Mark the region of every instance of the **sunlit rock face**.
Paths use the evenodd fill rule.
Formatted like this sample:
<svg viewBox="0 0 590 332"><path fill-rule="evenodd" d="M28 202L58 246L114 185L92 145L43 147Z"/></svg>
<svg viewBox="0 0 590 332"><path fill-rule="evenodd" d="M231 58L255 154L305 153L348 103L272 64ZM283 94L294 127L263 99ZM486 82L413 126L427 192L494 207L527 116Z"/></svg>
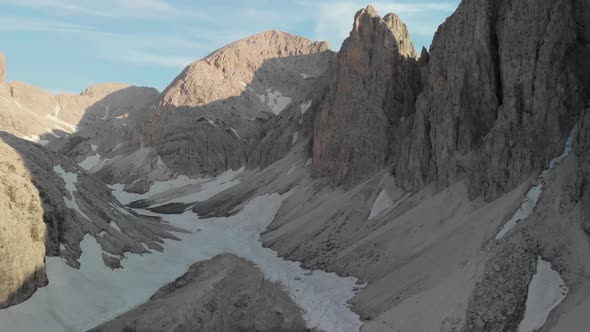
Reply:
<svg viewBox="0 0 590 332"><path fill-rule="evenodd" d="M152 117L146 121L142 133L147 146L154 148L168 167L184 175L195 175L200 174L217 175L229 169L237 169L246 164L250 155L272 127L272 122L293 107L305 102L308 95L313 92L319 77L326 71L334 53L330 51L326 42L313 42L305 38L274 30L254 35L225 46L206 57L189 65L164 91L159 104Z"/></svg>
<svg viewBox="0 0 590 332"><path fill-rule="evenodd" d="M46 229L43 219L43 211L38 191L31 181L31 176L18 153L5 143L0 141L0 200L0 308L4 308L20 302L30 297L38 288L46 285L47 281L45 270L45 251Z"/></svg>

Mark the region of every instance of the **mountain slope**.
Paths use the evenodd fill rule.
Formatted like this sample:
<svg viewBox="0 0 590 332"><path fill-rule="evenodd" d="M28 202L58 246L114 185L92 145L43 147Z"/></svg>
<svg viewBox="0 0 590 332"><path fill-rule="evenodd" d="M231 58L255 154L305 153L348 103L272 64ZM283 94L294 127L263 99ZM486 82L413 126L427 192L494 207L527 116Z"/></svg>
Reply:
<svg viewBox="0 0 590 332"><path fill-rule="evenodd" d="M181 174L188 175L208 174L215 175L229 169L237 169L248 162L250 154L264 136L267 129L265 125L290 108L299 107L314 90L318 79L325 71L333 56L326 43L314 43L304 38L277 31L269 31L235 42L188 66L163 93L160 102L160 107L153 118L147 121L143 132L147 145L154 148L168 167Z"/></svg>

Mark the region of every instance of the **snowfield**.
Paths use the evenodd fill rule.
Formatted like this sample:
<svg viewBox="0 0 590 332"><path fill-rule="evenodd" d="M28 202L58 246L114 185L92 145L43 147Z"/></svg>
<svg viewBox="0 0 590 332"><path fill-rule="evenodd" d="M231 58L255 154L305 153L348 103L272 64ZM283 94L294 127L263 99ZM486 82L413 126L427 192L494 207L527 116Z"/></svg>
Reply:
<svg viewBox="0 0 590 332"><path fill-rule="evenodd" d="M566 141L563 153L559 156L551 160L549 164L549 168L545 169L537 179L538 184L532 187L527 193L522 203L521 207L517 210L513 216L505 225L496 236L496 241L502 239L510 230L516 226L518 222L523 221L532 215L542 193L545 179L549 176L550 172L573 151L573 138L574 140L576 130L573 127Z"/></svg>
<svg viewBox="0 0 590 332"><path fill-rule="evenodd" d="M69 267L61 257L47 257L47 270L49 285L38 290L29 301L0 311L0 325L7 331L80 331L90 329L119 315L147 301L151 295L161 287L183 274L195 262L206 260L225 252L232 253L252 261L261 269L269 280L280 283L304 312L303 316L309 328L318 328L325 331L358 331L362 323L357 315L350 310L346 303L358 289L356 278L341 278L332 273L305 270L296 262L286 261L278 257L275 251L261 246L259 235L272 221L287 194L281 195L275 194L257 197L247 204L239 214L231 217L202 220L190 210L180 215L160 215L137 209L138 213L161 217L168 222L191 232L176 234L182 241L166 240L165 251L142 255L129 254L122 261L123 269L112 270L104 265L101 256L103 252L94 237L87 235L82 242L81 270ZM240 172L235 172L210 181L188 179L189 185L197 185L199 192L190 193L191 199L205 200L226 188L239 182L232 178ZM123 203L155 195L165 196L166 191L187 185L186 181L176 180L156 183L146 195L134 195L119 191L115 193ZM56 167L56 172L64 178L68 190L73 193L75 186L75 174L65 172Z"/></svg>
<svg viewBox="0 0 590 332"><path fill-rule="evenodd" d="M389 196L385 190L383 189L375 200L372 206L368 220L369 219L371 219L375 217L385 210L392 206L394 202Z"/></svg>
<svg viewBox="0 0 590 332"><path fill-rule="evenodd" d="M524 317L519 326L518 332L533 332L541 329L547 320L550 313L554 309L560 304L567 295L569 290L564 281L557 271L553 270L550 262L545 261L539 256L537 264L537 270L529 286L525 312Z"/></svg>

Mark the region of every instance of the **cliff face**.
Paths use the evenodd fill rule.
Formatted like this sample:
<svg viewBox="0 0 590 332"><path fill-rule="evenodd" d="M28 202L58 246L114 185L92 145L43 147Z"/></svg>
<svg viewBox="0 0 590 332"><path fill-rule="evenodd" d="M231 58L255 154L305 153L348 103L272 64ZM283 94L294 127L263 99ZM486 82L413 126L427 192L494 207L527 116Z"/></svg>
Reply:
<svg viewBox="0 0 590 332"><path fill-rule="evenodd" d="M396 15L390 14L381 19L371 6L357 12L353 29L330 69L330 81L327 95L319 110L315 120L313 142L313 176L333 176L337 184L356 182L371 175L385 166L385 161L396 157L392 155L393 147L397 146L396 133L403 119L414 113L415 100L420 88L420 73L418 69L417 56L405 25Z"/></svg>
<svg viewBox="0 0 590 332"><path fill-rule="evenodd" d="M2 158L0 164L0 215L0 309L23 301L32 295L38 287L44 287L47 283L47 278L45 272L45 251L46 229L43 219L43 211L38 191L32 183L31 176L19 154L4 142L0 141L0 154Z"/></svg>
<svg viewBox="0 0 590 332"><path fill-rule="evenodd" d="M494 1L474 0L463 1L456 12L439 28L432 45L423 92L418 99L410 133L403 141L401 160L408 161L392 166L399 182L408 188L417 188L430 181L439 181L442 187L468 175L471 180L470 196L483 195L490 198L512 189L542 167L548 160L559 154L559 150L584 107L587 96L587 78L579 68L580 58L587 50L588 32L588 5L580 1Z"/></svg>

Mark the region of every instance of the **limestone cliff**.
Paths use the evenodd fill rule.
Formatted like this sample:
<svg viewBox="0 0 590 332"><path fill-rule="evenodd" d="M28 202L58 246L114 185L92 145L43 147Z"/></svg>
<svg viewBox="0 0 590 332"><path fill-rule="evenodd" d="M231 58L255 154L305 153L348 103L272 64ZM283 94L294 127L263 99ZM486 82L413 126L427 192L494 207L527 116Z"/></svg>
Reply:
<svg viewBox="0 0 590 332"><path fill-rule="evenodd" d="M416 114L409 119L412 129L403 142L400 162L392 166L397 179L408 188L417 188L430 181L438 181L443 187L465 177L471 178L470 193L472 197L480 195L491 198L512 189L540 169L558 153L584 106L587 95L587 73L576 65L588 50L587 4L582 1L495 1L473 0L462 2L457 10L438 30L431 47L424 90L416 104Z"/></svg>
<svg viewBox="0 0 590 332"><path fill-rule="evenodd" d="M398 143L398 131L403 121L414 113L415 100L420 88L420 74L417 62L417 56L405 24L394 14L389 14L383 18L379 17L376 11L370 6L357 13L352 31L343 44L341 49L330 69L329 91L315 119L313 141L313 176L333 176L336 184L355 183L362 179L369 177L385 166L386 161L396 158L394 150Z"/></svg>

